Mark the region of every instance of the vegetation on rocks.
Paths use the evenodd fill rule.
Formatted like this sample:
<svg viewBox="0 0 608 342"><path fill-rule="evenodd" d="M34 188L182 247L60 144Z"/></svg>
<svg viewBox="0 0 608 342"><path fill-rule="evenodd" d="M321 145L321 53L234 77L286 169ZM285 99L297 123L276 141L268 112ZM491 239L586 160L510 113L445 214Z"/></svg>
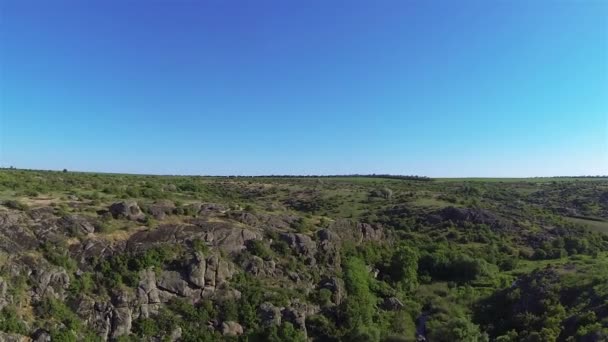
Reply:
<svg viewBox="0 0 608 342"><path fill-rule="evenodd" d="M156 176L10 170L0 170L0 338L18 340L26 337L36 341L424 341L608 341L608 178L462 179L434 179L412 176L366 175L319 177L222 177Z"/></svg>

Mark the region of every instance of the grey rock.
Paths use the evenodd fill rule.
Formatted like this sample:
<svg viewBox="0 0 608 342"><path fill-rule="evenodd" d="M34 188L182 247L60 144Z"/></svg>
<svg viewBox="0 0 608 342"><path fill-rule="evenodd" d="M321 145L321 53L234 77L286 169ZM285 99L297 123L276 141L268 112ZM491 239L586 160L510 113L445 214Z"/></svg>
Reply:
<svg viewBox="0 0 608 342"><path fill-rule="evenodd" d="M315 242L308 236L304 234L292 233L284 233L279 236L284 241L295 251L300 254L308 256L312 256L316 253L317 247Z"/></svg>
<svg viewBox="0 0 608 342"><path fill-rule="evenodd" d="M32 341L35 342L51 342L51 336L49 332L43 329L37 329L32 335Z"/></svg>
<svg viewBox="0 0 608 342"><path fill-rule="evenodd" d="M47 267L41 266L33 269L33 273L30 279L33 285L33 291L34 299L39 300L46 297L50 297L61 300L65 299L65 293L70 284L70 277L64 269L60 267Z"/></svg>
<svg viewBox="0 0 608 342"><path fill-rule="evenodd" d="M205 273L207 268L206 266L206 262L205 258L203 254L199 252L195 252L195 254L188 267L188 280L194 285L202 289L205 285Z"/></svg>
<svg viewBox="0 0 608 342"><path fill-rule="evenodd" d="M164 219L167 215L171 215L175 210L175 206L173 202L167 201L161 201L150 205L146 208L146 212L153 216L155 219L160 220Z"/></svg>
<svg viewBox="0 0 608 342"><path fill-rule="evenodd" d="M188 283L182 278L179 272L173 271L163 271L157 280L157 286L161 289L178 295L184 297L197 297L196 291L190 288ZM200 296L200 289L198 292L198 296Z"/></svg>
<svg viewBox="0 0 608 342"><path fill-rule="evenodd" d="M92 233L96 230L94 226L87 218L81 216L75 215L68 215L70 216L63 217L57 221L57 225L64 230L74 233L81 233L85 234Z"/></svg>
<svg viewBox="0 0 608 342"><path fill-rule="evenodd" d="M280 325L282 316L281 313L281 309L268 302L265 302L260 305L258 309L258 314L262 323L262 325L267 326L271 326Z"/></svg>
<svg viewBox="0 0 608 342"><path fill-rule="evenodd" d="M0 341L5 342L28 342L32 340L29 337L18 334L0 332Z"/></svg>
<svg viewBox="0 0 608 342"><path fill-rule="evenodd" d="M386 310L391 311L396 311L400 310L404 308L404 305L398 298L394 297L390 297L384 299L382 307Z"/></svg>
<svg viewBox="0 0 608 342"><path fill-rule="evenodd" d="M335 277L331 277L326 279L325 279L319 284L319 288L326 289L332 292L332 302L337 305L341 304L344 297L345 292L344 285L343 281L339 278Z"/></svg>
<svg viewBox="0 0 608 342"><path fill-rule="evenodd" d="M131 220L142 220L145 216L141 211L136 201L125 201L119 202L114 203L109 207L109 211L113 217L117 219L120 218L125 218Z"/></svg>
<svg viewBox="0 0 608 342"><path fill-rule="evenodd" d="M170 341L173 342L181 340L182 334L182 328L178 326L178 327L173 330L170 335L169 338Z"/></svg>
<svg viewBox="0 0 608 342"><path fill-rule="evenodd" d="M239 323L232 321L226 321L221 324L220 330L223 336L239 336L243 334L243 328Z"/></svg>
<svg viewBox="0 0 608 342"><path fill-rule="evenodd" d="M112 331L111 336L113 339L123 335L127 335L130 333L132 326L132 318L131 309L127 307L122 307L120 308L114 308L112 315Z"/></svg>

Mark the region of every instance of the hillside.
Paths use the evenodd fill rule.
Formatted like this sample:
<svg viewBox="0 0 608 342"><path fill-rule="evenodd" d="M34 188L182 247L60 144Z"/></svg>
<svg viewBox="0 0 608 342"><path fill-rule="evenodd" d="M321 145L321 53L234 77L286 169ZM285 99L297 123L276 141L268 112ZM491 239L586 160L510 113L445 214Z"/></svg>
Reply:
<svg viewBox="0 0 608 342"><path fill-rule="evenodd" d="M608 341L608 178L446 179L371 177L206 177L127 175L9 170L0 171L0 341L412 341Z"/></svg>

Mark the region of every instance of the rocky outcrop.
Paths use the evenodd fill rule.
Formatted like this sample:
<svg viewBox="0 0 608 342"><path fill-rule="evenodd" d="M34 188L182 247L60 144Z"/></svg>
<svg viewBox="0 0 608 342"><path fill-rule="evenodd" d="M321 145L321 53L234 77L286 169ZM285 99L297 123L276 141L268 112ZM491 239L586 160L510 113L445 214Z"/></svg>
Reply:
<svg viewBox="0 0 608 342"><path fill-rule="evenodd" d="M153 269L148 269L140 272L140 281L136 290L136 292L139 304L139 317L146 318L157 313L161 302L161 291L157 288L156 281L156 274Z"/></svg>
<svg viewBox="0 0 608 342"><path fill-rule="evenodd" d="M256 213L256 214L246 211L234 211L227 214L228 217L237 221L253 227L268 228L273 229L284 230L288 229L299 219L297 216L287 215L273 215L262 213Z"/></svg>
<svg viewBox="0 0 608 342"><path fill-rule="evenodd" d="M285 308L281 311L282 317L282 322L289 322L296 328L303 331L305 338L307 337L306 320L307 317L314 315L320 312L320 308L317 306L299 302L296 300L291 302L289 306Z"/></svg>
<svg viewBox="0 0 608 342"><path fill-rule="evenodd" d="M364 241L379 241L384 239L384 230L380 225L357 222L352 220L342 219L338 219L328 227L328 230L335 234L341 240L348 240L356 243L360 243Z"/></svg>
<svg viewBox="0 0 608 342"><path fill-rule="evenodd" d="M160 201L153 204L149 205L144 210L153 217L158 220L163 220L168 215L172 215L175 210L175 206L173 202L167 201Z"/></svg>
<svg viewBox="0 0 608 342"><path fill-rule="evenodd" d="M216 247L222 251L228 253L236 253L246 248L246 242L255 239L261 239L262 236L260 232L236 227L230 223L193 220L193 224L183 224L179 225L173 224L162 225L153 230L141 231L134 234L128 240L127 245L130 250L144 250L155 245L168 243L172 244L181 243L185 243L196 240L204 241L209 247Z"/></svg>
<svg viewBox="0 0 608 342"><path fill-rule="evenodd" d="M94 332L104 340L108 339L112 333L112 327L113 307L111 303L105 302L96 302L91 298L83 295L76 304L76 312L83 320Z"/></svg>
<svg viewBox="0 0 608 342"><path fill-rule="evenodd" d="M250 256L252 257L241 264L242 268L247 272L255 276L277 276L278 274L275 261L271 260L265 260L257 256Z"/></svg>
<svg viewBox="0 0 608 342"><path fill-rule="evenodd" d="M258 315L260 318L262 325L267 327L272 326L276 326L281 324L282 315L281 314L281 309L268 302L265 302L260 305L258 309Z"/></svg>
<svg viewBox="0 0 608 342"><path fill-rule="evenodd" d="M16 224L14 220L8 216L4 216L4 220L5 224L0 225L0 251L3 251L9 254L14 254L26 250L34 249L39 245L39 241L32 231L28 229L22 224Z"/></svg>
<svg viewBox="0 0 608 342"><path fill-rule="evenodd" d="M5 226L11 226L15 225L19 223L23 220L23 214L19 212L15 211L4 210L0 210L0 227Z"/></svg>
<svg viewBox="0 0 608 342"><path fill-rule="evenodd" d="M304 234L292 233L284 233L280 235L281 240L285 241L295 252L301 255L307 256L312 258L316 254L317 248L316 243L312 239L312 238Z"/></svg>

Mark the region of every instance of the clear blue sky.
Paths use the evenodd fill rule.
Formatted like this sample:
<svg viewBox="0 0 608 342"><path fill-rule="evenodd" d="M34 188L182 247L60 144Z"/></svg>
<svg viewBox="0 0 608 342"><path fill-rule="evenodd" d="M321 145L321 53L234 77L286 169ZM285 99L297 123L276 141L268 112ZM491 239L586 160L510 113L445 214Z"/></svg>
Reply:
<svg viewBox="0 0 608 342"><path fill-rule="evenodd" d="M147 0L61 1L0 0L0 165L32 168L167 174L320 174L367 173L416 174L434 176L528 176L608 174L608 1L336 1L318 0L296 1L161 1Z"/></svg>

